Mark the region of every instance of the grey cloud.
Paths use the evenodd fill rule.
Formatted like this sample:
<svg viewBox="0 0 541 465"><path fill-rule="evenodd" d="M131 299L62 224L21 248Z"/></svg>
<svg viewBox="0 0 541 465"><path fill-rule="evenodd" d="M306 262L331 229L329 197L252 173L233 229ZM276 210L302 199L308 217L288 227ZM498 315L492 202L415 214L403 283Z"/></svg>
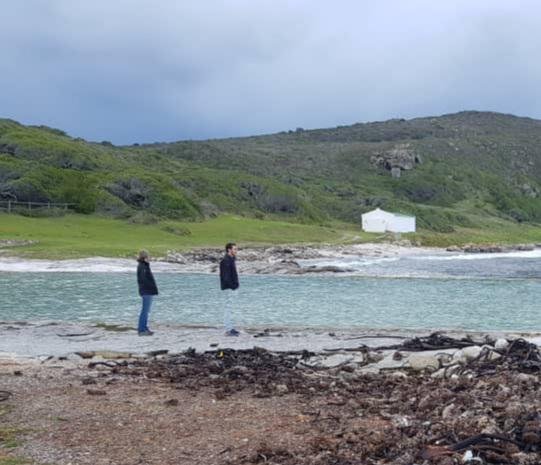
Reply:
<svg viewBox="0 0 541 465"><path fill-rule="evenodd" d="M3 3L0 48L2 58L0 115L35 124L47 124L67 130L71 134L97 140L107 139L119 143L231 136L271 132L298 127L323 127L395 117L414 117L471 109L501 111L541 118L541 96L537 86L541 73L541 65L536 58L541 44L541 35L538 30L541 8L536 1L511 2L500 0L437 2L428 0L338 1L263 1L243 0L189 2L138 0L75 2L68 0L12 0Z"/></svg>

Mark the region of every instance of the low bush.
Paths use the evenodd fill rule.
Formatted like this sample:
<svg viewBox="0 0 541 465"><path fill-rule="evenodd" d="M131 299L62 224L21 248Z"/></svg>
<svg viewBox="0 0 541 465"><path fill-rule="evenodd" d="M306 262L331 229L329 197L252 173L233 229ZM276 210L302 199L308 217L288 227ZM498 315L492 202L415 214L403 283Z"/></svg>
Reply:
<svg viewBox="0 0 541 465"><path fill-rule="evenodd" d="M17 206L12 209L12 213L17 213L23 216L28 217L36 218L59 217L65 216L69 212L65 208L51 207L49 208L44 206L42 207L35 207L35 206L30 209L26 207L21 206Z"/></svg>
<svg viewBox="0 0 541 465"><path fill-rule="evenodd" d="M166 232L179 236L190 236L192 233L188 228L180 226L166 225L161 228L161 229Z"/></svg>
<svg viewBox="0 0 541 465"><path fill-rule="evenodd" d="M128 219L128 223L135 224L146 224L146 225L159 223L159 217L153 214L146 211L138 211L132 216Z"/></svg>

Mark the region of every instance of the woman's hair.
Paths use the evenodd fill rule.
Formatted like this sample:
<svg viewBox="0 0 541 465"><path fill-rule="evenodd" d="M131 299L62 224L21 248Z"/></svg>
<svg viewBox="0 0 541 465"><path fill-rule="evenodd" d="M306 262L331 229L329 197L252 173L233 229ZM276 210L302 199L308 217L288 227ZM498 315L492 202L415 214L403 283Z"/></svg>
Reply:
<svg viewBox="0 0 541 465"><path fill-rule="evenodd" d="M149 258L149 254L147 250L141 250L140 252L139 250L137 261L142 262Z"/></svg>

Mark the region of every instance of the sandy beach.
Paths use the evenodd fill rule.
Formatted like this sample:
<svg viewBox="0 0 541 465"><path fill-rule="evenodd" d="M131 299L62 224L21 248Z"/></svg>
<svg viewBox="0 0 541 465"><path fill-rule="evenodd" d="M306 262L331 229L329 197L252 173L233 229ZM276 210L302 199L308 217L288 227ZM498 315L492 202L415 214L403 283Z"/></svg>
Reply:
<svg viewBox="0 0 541 465"><path fill-rule="evenodd" d="M138 337L130 330L122 331L78 325L6 322L0 325L0 415L4 445L0 452L0 459L39 465L159 465L195 464L238 465L250 464L319 465L500 463L538 464L541 429L535 413L541 409L539 398L541 358L538 347L514 334L468 334L414 335L402 331L370 332L247 329L239 338L225 338L217 328L159 328L154 337ZM531 334L529 340L541 343L540 334Z"/></svg>
<svg viewBox="0 0 541 465"><path fill-rule="evenodd" d="M358 328L350 330L327 328L241 328L240 337L227 337L221 327L188 326L156 324L154 336L146 337L138 336L135 328L120 325L76 324L49 321L39 322L6 322L0 322L0 357L30 358L67 357L77 352L104 351L140 355L153 351L165 350L174 353L182 352L191 348L199 352L222 349L248 349L260 347L273 352L306 350L316 352L335 351L341 349L349 350L364 346L372 348L394 344L408 338L425 335L435 331L427 330L380 329ZM469 336L481 341L487 336L495 339L503 337L512 338L524 337L537 344L541 344L541 333L505 332L444 331L439 329L452 337L464 337Z"/></svg>

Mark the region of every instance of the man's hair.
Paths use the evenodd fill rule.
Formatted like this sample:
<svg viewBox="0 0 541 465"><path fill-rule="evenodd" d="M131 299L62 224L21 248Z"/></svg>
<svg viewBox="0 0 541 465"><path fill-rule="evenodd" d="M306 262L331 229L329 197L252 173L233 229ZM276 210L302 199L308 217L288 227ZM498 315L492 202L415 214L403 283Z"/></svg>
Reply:
<svg viewBox="0 0 541 465"><path fill-rule="evenodd" d="M227 243L225 247L226 253L230 251L235 245L236 247L236 244L231 242L230 242L228 243Z"/></svg>

